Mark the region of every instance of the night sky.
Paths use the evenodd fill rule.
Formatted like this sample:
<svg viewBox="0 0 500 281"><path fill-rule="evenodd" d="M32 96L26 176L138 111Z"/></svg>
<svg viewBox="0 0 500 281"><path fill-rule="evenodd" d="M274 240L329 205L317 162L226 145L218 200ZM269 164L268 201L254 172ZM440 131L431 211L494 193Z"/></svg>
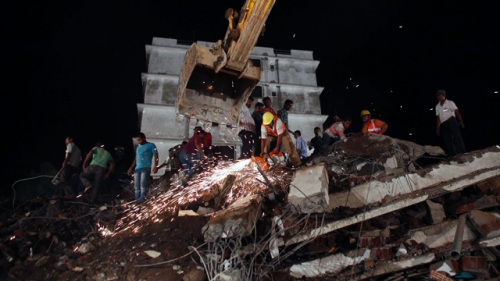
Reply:
<svg viewBox="0 0 500 281"><path fill-rule="evenodd" d="M2 119L4 124L1 147L2 159L2 190L8 189L15 180L25 177L32 170L37 171L44 162L59 168L64 156L64 137L70 134L85 154L99 140L105 141L110 149L117 145L124 146L132 158L132 136L139 130L136 104L142 102L141 72L146 72L145 45L151 43L153 37L175 38L185 41L216 41L223 38L227 25L224 15L226 8L240 9L244 1L227 0L207 1L10 1L3 4L0 12L2 60ZM435 91L441 88L447 90L449 100L455 101L463 116L466 127L463 133L467 151L500 144L497 116L500 101L500 34L497 10L481 1L315 1L277 0L266 25L266 30L256 45L278 49L312 50L320 64L317 70L318 85L325 88L321 97L323 114L337 114L342 117L350 116L355 120L350 132L360 131L359 111L369 109L375 116L389 123L388 135L422 144L442 145L435 133Z"/></svg>

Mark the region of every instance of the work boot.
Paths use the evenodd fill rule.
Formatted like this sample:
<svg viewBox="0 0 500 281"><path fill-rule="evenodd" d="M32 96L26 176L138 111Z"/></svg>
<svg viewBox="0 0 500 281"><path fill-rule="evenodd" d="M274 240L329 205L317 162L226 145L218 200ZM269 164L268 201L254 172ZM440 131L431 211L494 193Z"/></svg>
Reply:
<svg viewBox="0 0 500 281"><path fill-rule="evenodd" d="M89 186L85 187L84 191L82 192L85 193L89 193L91 191L92 187L90 184Z"/></svg>

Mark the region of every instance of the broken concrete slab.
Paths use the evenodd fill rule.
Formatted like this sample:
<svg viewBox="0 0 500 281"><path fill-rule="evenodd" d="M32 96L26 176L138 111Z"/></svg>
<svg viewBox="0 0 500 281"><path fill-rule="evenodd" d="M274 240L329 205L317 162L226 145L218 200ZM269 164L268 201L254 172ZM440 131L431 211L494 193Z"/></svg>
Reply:
<svg viewBox="0 0 500 281"><path fill-rule="evenodd" d="M334 273L339 272L347 267L352 265L357 264L368 258L370 254L370 250L365 249L358 251L360 254L354 258L343 254L337 254L322 258L294 265L290 269L290 276L297 278L308 277L308 278L322 275L328 273Z"/></svg>
<svg viewBox="0 0 500 281"><path fill-rule="evenodd" d="M296 209L298 213L320 213L325 212L328 208L329 203L328 188L328 181L327 166L323 163L297 169L290 184L290 190L288 196L288 203Z"/></svg>
<svg viewBox="0 0 500 281"><path fill-rule="evenodd" d="M496 146L470 153L454 158L462 163L454 161L450 163L434 165L421 172L416 173L406 176L401 176L396 182L394 179L387 183L388 187L378 180L373 185L378 187L376 192L370 192L369 186L373 183L362 184L359 188L364 192L356 192L359 197L350 195L350 191L343 191L330 195L330 205L339 206L361 207L371 203L380 202L380 200L389 194L400 194L391 201L378 207L368 209L363 213L344 219L334 221L296 236L286 241L280 241L279 245L289 245L307 240L332 231L391 212L401 209L450 192L458 191L482 181L492 178L500 176L500 147ZM412 191L407 194L401 194L400 190ZM476 169L471 170L469 165L475 165ZM359 195L365 192L366 199ZM393 193L388 193L384 188L393 191ZM375 197L367 194L378 193ZM356 197L356 200L352 200L351 197Z"/></svg>
<svg viewBox="0 0 500 281"><path fill-rule="evenodd" d="M438 164L414 173L409 173L394 177L389 177L384 180L375 180L355 186L350 189L336 193L330 194L330 208L333 209L343 206L344 207L357 208L374 203L391 200L405 194L435 186L441 185L445 192L459 189L500 175L500 149L493 147L492 148L473 152L461 155L454 160L447 163ZM476 169L469 169L473 165Z"/></svg>
<svg viewBox="0 0 500 281"><path fill-rule="evenodd" d="M382 263L373 270L368 271L360 275L354 277L349 280L366 280L366 279L388 274L421 265L430 263L435 260L435 255L432 253L428 253L422 255L411 257L404 259L396 261L386 261Z"/></svg>
<svg viewBox="0 0 500 281"><path fill-rule="evenodd" d="M206 242L213 242L219 238L222 238L240 236L244 237L251 234L259 217L262 212L261 207L263 197L258 194L255 194L239 199L229 206L227 209L217 212L213 218L207 222L208 223L201 228Z"/></svg>
<svg viewBox="0 0 500 281"><path fill-rule="evenodd" d="M434 202L430 200L426 200L426 203L430 211L431 217L433 223L436 224L443 222L446 217L445 211L443 205Z"/></svg>
<svg viewBox="0 0 500 281"><path fill-rule="evenodd" d="M458 220L453 221L447 221L442 223L419 229L410 231L409 236L407 243L422 243L431 248L438 248L453 243L455 239ZM463 234L462 241L472 241L477 238L473 231L466 225L464 228Z"/></svg>
<svg viewBox="0 0 500 281"><path fill-rule="evenodd" d="M430 145L423 146L409 141L393 138L387 135L373 134L364 135L358 134L349 138L348 141L341 145L342 149L349 155L366 156L372 156L378 159L380 164L385 163L390 157L391 159L394 155L398 161L399 168L403 164L399 161L414 161L416 160L426 153L433 156L445 155L444 150L438 146L428 146Z"/></svg>
<svg viewBox="0 0 500 281"><path fill-rule="evenodd" d="M455 214L457 215L460 214L472 211L473 210L480 210L495 207L500 206L500 196L483 196L475 201L461 205L458 206Z"/></svg>
<svg viewBox="0 0 500 281"><path fill-rule="evenodd" d="M470 221L477 231L482 234L483 238L495 238L500 236L500 215L496 213L491 213L478 210L472 210L469 214Z"/></svg>

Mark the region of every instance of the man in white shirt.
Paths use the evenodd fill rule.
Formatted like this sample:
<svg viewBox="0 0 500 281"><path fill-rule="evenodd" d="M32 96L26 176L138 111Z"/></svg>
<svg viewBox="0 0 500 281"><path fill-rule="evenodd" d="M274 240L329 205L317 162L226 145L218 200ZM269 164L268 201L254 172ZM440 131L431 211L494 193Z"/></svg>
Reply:
<svg viewBox="0 0 500 281"><path fill-rule="evenodd" d="M64 160L62 164L62 169L61 180L59 184L61 195L62 195L68 198L71 198L75 196L77 191L77 185L75 182L76 176L80 172L80 168L82 160L81 152L77 145L73 141L72 137L68 136L65 140L66 147Z"/></svg>
<svg viewBox="0 0 500 281"><path fill-rule="evenodd" d="M250 96L245 104L242 108L240 113L239 130L238 136L242 139L241 157L238 159L247 159L252 157L254 153L254 144L256 129L254 119L249 109L252 105L254 99Z"/></svg>
<svg viewBox="0 0 500 281"><path fill-rule="evenodd" d="M436 106L436 112L437 120L436 131L437 135L442 137L445 144L448 156L452 157L458 154L466 152L460 130L459 125L464 128L463 120L459 110L453 101L446 99L446 91L441 89L435 93L439 102Z"/></svg>

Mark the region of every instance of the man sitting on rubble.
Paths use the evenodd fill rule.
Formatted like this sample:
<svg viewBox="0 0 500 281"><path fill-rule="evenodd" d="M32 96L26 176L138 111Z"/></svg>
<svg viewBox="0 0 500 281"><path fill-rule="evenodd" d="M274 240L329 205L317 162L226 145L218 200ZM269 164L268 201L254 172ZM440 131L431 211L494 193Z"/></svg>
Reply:
<svg viewBox="0 0 500 281"><path fill-rule="evenodd" d="M297 167L297 166L301 165L301 160L293 142L290 137L288 132L284 124L280 119L269 112L266 112L263 116L263 121L261 129L261 155L263 158L265 154L271 153L277 154L281 151L288 154L293 165Z"/></svg>
<svg viewBox="0 0 500 281"><path fill-rule="evenodd" d="M195 127L193 136L189 139L187 143L182 147L179 155L179 159L182 164L182 169L184 173L184 177L182 179L182 184L184 187L187 186L189 181L198 169L200 164L203 159L207 158L204 152L203 147L204 138L207 133L200 127Z"/></svg>

